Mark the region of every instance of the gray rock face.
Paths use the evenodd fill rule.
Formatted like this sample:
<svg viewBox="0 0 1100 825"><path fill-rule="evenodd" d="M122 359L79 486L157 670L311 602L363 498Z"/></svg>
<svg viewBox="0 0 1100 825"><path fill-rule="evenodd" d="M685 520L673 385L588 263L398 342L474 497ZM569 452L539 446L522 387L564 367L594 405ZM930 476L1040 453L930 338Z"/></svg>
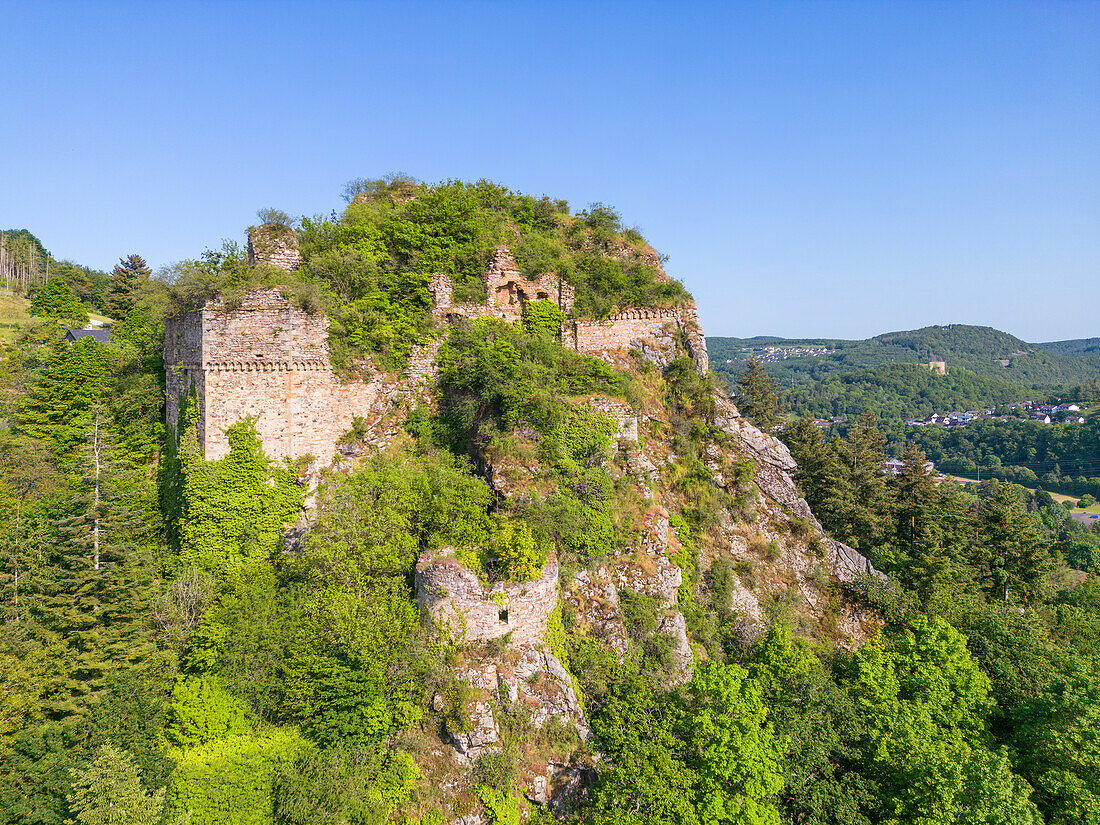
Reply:
<svg viewBox="0 0 1100 825"><path fill-rule="evenodd" d="M451 741L458 753L469 758L475 758L481 754L485 748L494 745L500 741L499 731L493 714L491 705L487 702L479 701L470 704L466 710L466 716L469 722L469 731L450 732Z"/></svg>
<svg viewBox="0 0 1100 825"><path fill-rule="evenodd" d="M687 635L686 620L682 613L676 612L664 618L659 624L658 631L672 636L675 642L674 655L678 676L676 683L681 684L688 681L691 677L694 661L694 656Z"/></svg>

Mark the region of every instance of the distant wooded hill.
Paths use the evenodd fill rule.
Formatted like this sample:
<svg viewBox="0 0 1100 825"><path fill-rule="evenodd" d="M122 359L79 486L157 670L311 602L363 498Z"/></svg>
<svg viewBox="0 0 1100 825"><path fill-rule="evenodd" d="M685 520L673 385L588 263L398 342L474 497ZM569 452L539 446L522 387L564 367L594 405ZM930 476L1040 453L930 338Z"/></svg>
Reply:
<svg viewBox="0 0 1100 825"><path fill-rule="evenodd" d="M887 333L864 340L824 339L791 339L774 337L740 338L709 337L707 342L714 370L736 376L753 351L762 356L766 347L824 347L834 351L824 355L787 358L766 363L767 372L785 389L816 383L830 377L866 370L890 364L916 364L945 360L948 370L961 368L1000 385L1004 382L1032 391L1068 390L1100 380L1100 339L1086 339L1038 344L1030 344L1004 332L989 327L953 324L927 327L918 330Z"/></svg>
<svg viewBox="0 0 1100 825"><path fill-rule="evenodd" d="M1034 345L1040 348L1057 354L1069 356L1100 356L1100 338L1095 338L1078 339L1041 343Z"/></svg>

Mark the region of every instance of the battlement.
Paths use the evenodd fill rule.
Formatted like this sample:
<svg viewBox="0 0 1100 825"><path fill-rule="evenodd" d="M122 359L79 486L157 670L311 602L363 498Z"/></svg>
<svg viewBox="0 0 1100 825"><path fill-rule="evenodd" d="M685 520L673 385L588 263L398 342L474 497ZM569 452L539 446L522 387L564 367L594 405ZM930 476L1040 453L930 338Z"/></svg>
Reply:
<svg viewBox="0 0 1100 825"><path fill-rule="evenodd" d="M312 455L327 462L336 452L336 439L349 428L355 415L365 416L380 398L378 383L339 381L330 367L327 337L329 320L322 314L311 314L292 307L276 288L249 292L239 306L231 310L211 301L204 308L165 318L166 417L169 428L177 427L181 399L194 390L199 406L198 434L206 459L218 459L229 451L225 430L246 415L254 419L266 453L275 458Z"/></svg>
<svg viewBox="0 0 1100 825"><path fill-rule="evenodd" d="M698 372L705 374L710 367L705 338L698 320L697 310L693 305L663 308L627 308L602 321L580 320L569 322L563 326L563 344L581 353L605 356L616 350L641 348L648 343L656 344L658 349L669 352L675 349L674 333L682 333Z"/></svg>

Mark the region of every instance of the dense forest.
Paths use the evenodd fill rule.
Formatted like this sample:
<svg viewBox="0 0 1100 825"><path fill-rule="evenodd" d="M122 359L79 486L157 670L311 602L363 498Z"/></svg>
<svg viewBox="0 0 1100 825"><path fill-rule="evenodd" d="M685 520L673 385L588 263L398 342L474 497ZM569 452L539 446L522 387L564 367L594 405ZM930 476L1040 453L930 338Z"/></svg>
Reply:
<svg viewBox="0 0 1100 825"><path fill-rule="evenodd" d="M1048 497L992 480L973 490L933 483L914 444L899 477L884 477L885 437L871 415L831 442L806 418L783 433L799 467L795 481L824 528L888 574L841 583L818 565L811 570L819 621L807 622L799 587L768 590L795 546L823 556L826 548L813 521L766 502L752 481L758 468L719 425L723 383L680 356L660 365L636 356L609 363L562 347L559 309L533 301L514 325L491 317L442 325L433 318L426 280L434 271L451 274L458 300L484 300L482 275L495 246L508 242L526 273L558 272L577 287L576 314L601 319L618 307L667 305L689 298L641 237L604 204L573 213L564 201L525 196L488 182L426 184L396 176L350 184L342 214L299 220L265 209L263 223L296 235L305 263L295 274L249 264L239 244L229 243L153 275L136 254L122 259L96 299L63 277L27 290L37 312L0 361L0 823L408 823L820 823L1100 823L1100 534L1077 524ZM438 379L390 447L321 473L308 532L287 534L303 512L305 466L267 456L251 419L229 428L230 454L208 462L199 447L194 400L184 399L178 432L165 429L164 316L215 296L228 305L262 284L329 315L333 363L347 376L400 371L417 343L438 342ZM485 584L532 581L552 554L567 576L590 575L637 544L650 503L644 493L666 500L692 668L683 680L654 594L623 587L616 597L627 637L620 651L566 600L551 615L547 643L579 695L592 735L551 719L537 724L529 707L499 692L484 700L499 723L500 740L458 771L444 743L471 732L471 685L462 668L476 651L432 632L416 601L413 578L421 554L446 548ZM641 413L646 438L665 456L640 492L623 469L638 454L617 438L618 424L579 398L603 397ZM526 770L550 764L576 766L575 790L550 806L524 791ZM69 320L100 306L116 320L109 341L63 339ZM1021 456L1060 457L1063 472L1096 443L1020 438ZM730 597L751 582L772 595L754 624ZM846 610L861 613L873 631L862 646L836 629ZM510 467L525 483L524 495L504 495L492 467ZM709 549L730 530L746 538L744 553L719 557ZM959 373L953 393L995 388L995 380ZM489 645L477 656L506 657L505 645ZM910 368L879 367L884 382Z"/></svg>

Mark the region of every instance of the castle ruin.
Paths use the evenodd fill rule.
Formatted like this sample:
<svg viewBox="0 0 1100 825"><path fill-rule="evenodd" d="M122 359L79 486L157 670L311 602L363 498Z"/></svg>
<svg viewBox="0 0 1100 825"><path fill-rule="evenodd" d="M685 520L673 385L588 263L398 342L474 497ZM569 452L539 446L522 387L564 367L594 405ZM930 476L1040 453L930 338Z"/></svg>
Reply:
<svg viewBox="0 0 1100 825"><path fill-rule="evenodd" d="M344 381L334 374L329 358L327 317L296 309L275 289L258 289L248 293L236 308L214 299L201 308L166 318L164 356L166 370L167 424L174 430L178 424L181 401L193 391L198 404L198 438L206 459L220 459L230 450L225 430L246 415L253 418L266 453L273 458L313 456L327 465L336 453L337 443L356 417L380 420L395 391L378 376L370 381ZM579 352L610 359L615 352L634 348L663 359L682 339L701 374L708 369L706 344L694 305L665 308L628 308L603 321L567 319L562 328L562 344ZM567 314L574 308L574 287L555 273L528 280L520 271L511 252L504 246L495 252L486 275L487 302L483 304L454 304L451 279L443 274L432 275L428 284L436 303L432 313L441 324L458 317L494 317L509 321L520 320L525 302L549 299ZM292 229L267 225L249 230L249 262L295 270L303 263ZM434 350L431 346L414 351L406 377L410 388L431 372Z"/></svg>

